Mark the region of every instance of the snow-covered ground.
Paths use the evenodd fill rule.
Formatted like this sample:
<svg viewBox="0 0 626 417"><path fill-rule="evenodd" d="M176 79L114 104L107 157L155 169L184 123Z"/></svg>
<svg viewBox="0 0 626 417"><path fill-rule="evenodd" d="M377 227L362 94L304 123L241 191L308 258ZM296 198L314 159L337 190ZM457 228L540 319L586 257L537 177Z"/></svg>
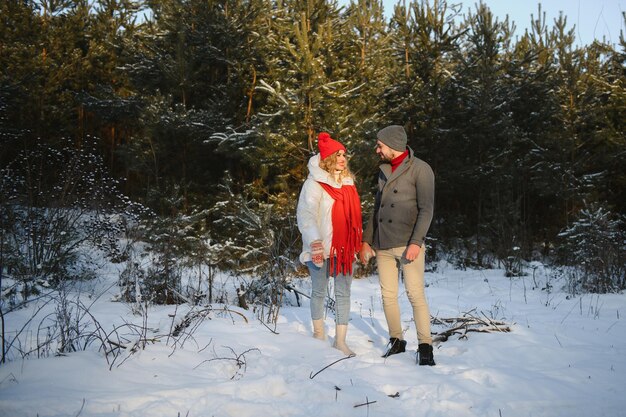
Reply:
<svg viewBox="0 0 626 417"><path fill-rule="evenodd" d="M626 296L622 294L567 296L555 281L550 292L541 289L550 278L540 267L535 273L534 284L532 276L510 279L500 270L478 271L457 271L442 263L436 273L427 273L427 292L433 317L441 319L469 316L500 321L511 327L509 332L455 334L435 347L436 367L415 366L416 333L405 293L400 294L409 352L381 359L388 338L377 276L354 280L348 344L358 355L332 364L344 356L331 347L334 330L332 313L327 317L328 341L312 339L307 298L301 306L281 307L276 332L262 324L253 312L215 304L205 320L194 322L185 337L167 338L170 328L191 310L188 306L159 306L150 308L147 317L150 338L155 339L143 350L121 353L111 368L94 342L88 350L57 357L13 361L0 366L0 415L10 417L96 416L101 417L141 416L166 417L358 416L509 417L515 416L610 417L626 416ZM127 323L142 324L142 316L132 316L129 305L110 301L116 288L110 288L111 294L97 298L90 311L106 331ZM35 306L5 316L7 335L22 327L34 310ZM25 334L35 335L42 319L36 319ZM433 331L442 332L451 324L433 326ZM308 280L302 279L298 286L307 293ZM128 329L129 340L139 338Z"/></svg>

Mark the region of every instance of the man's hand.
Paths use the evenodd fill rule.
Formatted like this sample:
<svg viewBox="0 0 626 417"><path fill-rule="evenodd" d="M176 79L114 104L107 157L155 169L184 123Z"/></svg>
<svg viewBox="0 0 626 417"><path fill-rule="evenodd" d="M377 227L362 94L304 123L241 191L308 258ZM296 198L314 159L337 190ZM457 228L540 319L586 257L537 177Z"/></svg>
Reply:
<svg viewBox="0 0 626 417"><path fill-rule="evenodd" d="M324 250L323 245L321 240L316 240L311 243L311 261L318 267L322 267L324 263Z"/></svg>
<svg viewBox="0 0 626 417"><path fill-rule="evenodd" d="M372 256L375 256L375 252L368 243L364 242L363 241L361 248L359 252L359 257L362 264L367 264Z"/></svg>
<svg viewBox="0 0 626 417"><path fill-rule="evenodd" d="M421 250L420 246L416 244L409 244L405 252L405 259L410 262L414 261L418 256Z"/></svg>

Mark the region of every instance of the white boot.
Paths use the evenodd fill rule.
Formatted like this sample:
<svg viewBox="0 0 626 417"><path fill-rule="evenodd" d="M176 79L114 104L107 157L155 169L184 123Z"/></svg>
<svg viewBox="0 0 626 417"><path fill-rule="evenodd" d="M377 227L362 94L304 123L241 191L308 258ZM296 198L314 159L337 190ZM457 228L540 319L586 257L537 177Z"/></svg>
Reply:
<svg viewBox="0 0 626 417"><path fill-rule="evenodd" d="M312 320L313 326L313 337L317 339L324 340L326 340L325 330L324 319L314 319L316 320Z"/></svg>
<svg viewBox="0 0 626 417"><path fill-rule="evenodd" d="M346 342L347 325L336 325L336 334L334 342L333 347L341 351L348 356L357 356L346 344L345 340Z"/></svg>

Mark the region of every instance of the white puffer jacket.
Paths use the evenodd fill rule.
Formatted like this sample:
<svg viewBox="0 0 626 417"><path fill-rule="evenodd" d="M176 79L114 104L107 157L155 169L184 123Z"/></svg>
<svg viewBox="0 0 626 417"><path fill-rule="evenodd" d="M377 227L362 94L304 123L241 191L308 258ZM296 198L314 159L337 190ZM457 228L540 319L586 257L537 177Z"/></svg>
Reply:
<svg viewBox="0 0 626 417"><path fill-rule="evenodd" d="M318 153L309 159L308 166L309 174L302 187L297 207L297 222L299 230L302 235L303 248L299 258L302 264L311 260L310 244L316 240L322 240L325 258L329 257L333 234L332 221L332 209L334 201L318 182L325 183L335 188L339 188L343 185L354 185L353 179L349 177L342 179L342 184L338 184L331 174L319 167L320 155Z"/></svg>

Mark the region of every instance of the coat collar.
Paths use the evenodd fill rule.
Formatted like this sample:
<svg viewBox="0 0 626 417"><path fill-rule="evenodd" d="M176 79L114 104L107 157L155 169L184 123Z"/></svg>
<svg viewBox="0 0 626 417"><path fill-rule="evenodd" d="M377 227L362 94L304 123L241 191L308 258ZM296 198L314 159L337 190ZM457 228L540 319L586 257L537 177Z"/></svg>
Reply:
<svg viewBox="0 0 626 417"><path fill-rule="evenodd" d="M352 178L348 177L342 179L342 184L338 184L334 179L332 175L318 166L321 158L319 153L310 158L308 164L308 169L309 171L308 178L318 182L324 183L329 185L335 188L341 188L342 185L354 185L354 182Z"/></svg>
<svg viewBox="0 0 626 417"><path fill-rule="evenodd" d="M402 163L398 167L394 172L392 172L391 165L388 161L380 165L381 170L387 180L390 181L398 177L409 168L412 163L414 159L414 153L412 149L407 146L409 153Z"/></svg>

